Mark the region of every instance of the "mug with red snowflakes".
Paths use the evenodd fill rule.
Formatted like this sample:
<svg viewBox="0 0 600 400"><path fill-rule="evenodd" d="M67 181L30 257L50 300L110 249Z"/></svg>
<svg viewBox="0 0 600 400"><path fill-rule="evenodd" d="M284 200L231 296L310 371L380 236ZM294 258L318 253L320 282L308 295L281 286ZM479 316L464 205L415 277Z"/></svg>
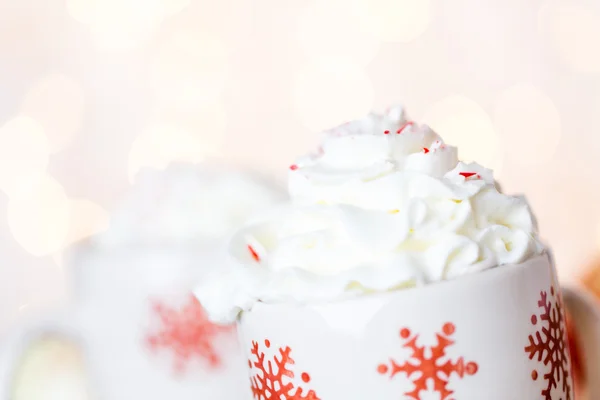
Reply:
<svg viewBox="0 0 600 400"><path fill-rule="evenodd" d="M192 288L208 274L222 268L223 261L219 255L220 241L232 229L243 222L254 212L272 207L284 197L278 187L254 174L215 164L172 164L164 170L143 170L136 178L136 183L111 218L110 229L75 247L66 257L73 273L75 294L72 311L62 317L35 324L29 329L17 333L7 345L15 349L10 356L0 359L8 372L0 376L10 382L15 361L31 338L49 332L72 335L79 339L85 353L98 399L115 400L201 400L239 400L249 394L244 360L232 324L224 327L209 322L203 309L192 294ZM0 399L10 398L5 383Z"/></svg>
<svg viewBox="0 0 600 400"><path fill-rule="evenodd" d="M11 350L0 366L5 371L0 378L0 398L10 398L12 370L18 363L19 356L32 340L49 333L68 336L79 342L85 355L92 388L96 399L125 400L137 399L160 400L171 398L181 400L195 400L206 398L220 400L239 400L249 395L245 366L233 326L218 326L208 321L204 310L191 293L192 285L203 275L198 266L199 259L209 264L213 262L210 251L199 246L164 246L154 245L108 251L85 249L74 258L76 302L71 311L31 326L16 333L6 346Z"/></svg>
<svg viewBox="0 0 600 400"><path fill-rule="evenodd" d="M376 294L331 302L300 304L271 304L258 302L250 311L243 312L239 320L239 332L246 354L253 396L257 400L280 399L324 399L387 400L410 399L470 400L474 399L499 400L513 399L574 400L571 366L561 295L550 255L543 254L518 265L508 265L457 279L414 289Z"/></svg>

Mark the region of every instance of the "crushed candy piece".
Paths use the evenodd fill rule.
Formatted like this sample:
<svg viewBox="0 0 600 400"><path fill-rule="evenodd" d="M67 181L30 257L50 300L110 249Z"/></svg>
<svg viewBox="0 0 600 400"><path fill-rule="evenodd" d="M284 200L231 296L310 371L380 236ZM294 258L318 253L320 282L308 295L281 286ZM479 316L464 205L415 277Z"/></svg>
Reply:
<svg viewBox="0 0 600 400"><path fill-rule="evenodd" d="M400 134L409 126L415 125L413 121L410 121L406 123L399 129L398 129L396 133L399 134Z"/></svg>
<svg viewBox="0 0 600 400"><path fill-rule="evenodd" d="M256 262L261 262L260 257L259 255L254 248L250 245L247 245L248 249L253 258Z"/></svg>

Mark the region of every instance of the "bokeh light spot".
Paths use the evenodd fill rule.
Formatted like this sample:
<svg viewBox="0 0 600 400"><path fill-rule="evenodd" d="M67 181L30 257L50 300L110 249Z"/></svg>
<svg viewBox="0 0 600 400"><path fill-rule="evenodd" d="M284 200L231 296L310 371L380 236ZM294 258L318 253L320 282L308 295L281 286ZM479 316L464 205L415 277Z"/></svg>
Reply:
<svg viewBox="0 0 600 400"><path fill-rule="evenodd" d="M151 125L134 141L130 154L128 173L130 181L133 182L136 174L144 167L151 167L157 169L163 169L173 162L184 162L199 163L207 157L217 154L221 141L225 123L224 113L208 113L205 124L200 123L201 128L192 130L167 122L158 122Z"/></svg>
<svg viewBox="0 0 600 400"><path fill-rule="evenodd" d="M512 149L506 156L523 164L537 164L548 162L556 152L561 137L561 124L558 110L550 98L531 84L518 84L503 91L497 100L494 113L494 119L506 148Z"/></svg>
<svg viewBox="0 0 600 400"><path fill-rule="evenodd" d="M191 0L162 0L162 6L164 11L166 15L173 15L177 14L182 11L190 5Z"/></svg>
<svg viewBox="0 0 600 400"><path fill-rule="evenodd" d="M76 82L67 76L57 74L48 76L33 86L26 95L22 105L22 112L40 122L50 143L50 150L55 153L66 147L81 127L84 107L84 95L82 87Z"/></svg>
<svg viewBox="0 0 600 400"><path fill-rule="evenodd" d="M156 101L166 107L174 107L186 110L194 110L200 106L210 104L219 98L225 87L228 70L228 52L224 43L217 39L198 32L185 31L179 31L174 34L159 47L151 68L151 79L155 94Z"/></svg>
<svg viewBox="0 0 600 400"><path fill-rule="evenodd" d="M54 179L46 175L32 187L21 191L10 198L7 211L9 228L17 242L27 251L36 256L42 256L51 254L62 248L69 230L70 212L69 202L62 186Z"/></svg>
<svg viewBox="0 0 600 400"><path fill-rule="evenodd" d="M66 5L67 11L70 16L77 21L81 23L87 24L91 22L93 18L93 15L95 10L96 0L66 0Z"/></svg>
<svg viewBox="0 0 600 400"><path fill-rule="evenodd" d="M65 245L69 245L91 236L108 230L110 220L109 213L104 208L90 200L84 199L72 199L69 201L70 209L70 226Z"/></svg>
<svg viewBox="0 0 600 400"><path fill-rule="evenodd" d="M540 10L538 18L538 26L540 34L550 40L564 63L575 71L587 73L591 72L600 73L600 29L600 14L581 4L558 0L553 0L545 4Z"/></svg>
<svg viewBox="0 0 600 400"><path fill-rule="evenodd" d="M336 62L331 60L310 64L295 73L293 99L296 114L305 126L314 131L321 131L364 116L371 110L373 103L374 90L371 82L364 70L357 65L343 62Z"/></svg>
<svg viewBox="0 0 600 400"><path fill-rule="evenodd" d="M490 118L483 108L469 98L459 95L452 95L432 105L425 113L421 121L430 126L443 138L445 142L458 148L460 159L467 161L475 161L488 168L492 168L495 172L500 169L502 153L499 149L499 141Z"/></svg>
<svg viewBox="0 0 600 400"><path fill-rule="evenodd" d="M73 18L88 26L97 44L101 47L112 50L124 50L136 46L149 38L158 28L162 22L166 11L162 0L67 0L67 10Z"/></svg>
<svg viewBox="0 0 600 400"><path fill-rule="evenodd" d="M298 20L297 38L306 55L313 59L330 58L335 58L364 65L368 64L375 56L379 49L380 43L377 37L362 27L359 13L352 5L352 3L345 0L332 0L324 2L315 2L308 6L300 16Z"/></svg>
<svg viewBox="0 0 600 400"><path fill-rule="evenodd" d="M31 185L38 181L44 174L49 160L50 145L42 127L37 121L24 115L20 115L10 120L0 128L0 189L10 195L23 188Z"/></svg>
<svg viewBox="0 0 600 400"><path fill-rule="evenodd" d="M384 41L391 42L409 42L417 38L425 32L429 25L431 20L431 0L353 0L360 10L362 15L364 28L372 32Z"/></svg>

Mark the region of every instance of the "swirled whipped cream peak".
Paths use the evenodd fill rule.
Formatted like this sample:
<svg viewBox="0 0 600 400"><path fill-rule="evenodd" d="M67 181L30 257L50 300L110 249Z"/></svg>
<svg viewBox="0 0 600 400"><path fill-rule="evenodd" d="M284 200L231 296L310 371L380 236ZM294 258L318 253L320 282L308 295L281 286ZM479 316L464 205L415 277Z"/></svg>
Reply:
<svg viewBox="0 0 600 400"><path fill-rule="evenodd" d="M375 292L382 292L424 285L508 264L520 263L544 250L538 239L535 220L525 199L500 193L496 188L492 171L477 164L459 162L456 148L447 144L430 128L407 119L402 107L393 107L381 115L373 114L325 132L322 144L316 153L298 159L289 169L290 203L262 215L236 233L229 244L231 270L198 289L197 295L213 319L224 322L234 320L240 311L250 309L255 302L298 302L327 301Z"/></svg>

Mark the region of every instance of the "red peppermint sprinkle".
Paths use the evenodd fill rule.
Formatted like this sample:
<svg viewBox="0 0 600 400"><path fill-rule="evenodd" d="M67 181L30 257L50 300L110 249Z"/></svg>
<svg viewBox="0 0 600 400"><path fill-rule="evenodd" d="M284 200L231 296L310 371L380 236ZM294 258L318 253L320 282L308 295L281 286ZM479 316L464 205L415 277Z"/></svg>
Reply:
<svg viewBox="0 0 600 400"><path fill-rule="evenodd" d="M253 258L256 262L260 262L260 257L253 247L250 245L247 246L247 247Z"/></svg>
<svg viewBox="0 0 600 400"><path fill-rule="evenodd" d="M476 175L476 173L474 172L460 172L459 175L464 176L462 177L468 178L474 175Z"/></svg>
<svg viewBox="0 0 600 400"><path fill-rule="evenodd" d="M426 154L430 152L431 151L427 148L423 148L423 152Z"/></svg>
<svg viewBox="0 0 600 400"><path fill-rule="evenodd" d="M389 130L385 130L384 133L385 135L386 133L386 135L390 133L390 131Z"/></svg>
<svg viewBox="0 0 600 400"><path fill-rule="evenodd" d="M289 167L290 169L290 170L294 171L298 169L298 166L295 164L294 164Z"/></svg>
<svg viewBox="0 0 600 400"><path fill-rule="evenodd" d="M404 130L405 129L409 126L415 125L413 121L410 121L406 123L399 129L398 129L396 133L399 134L401 134Z"/></svg>

